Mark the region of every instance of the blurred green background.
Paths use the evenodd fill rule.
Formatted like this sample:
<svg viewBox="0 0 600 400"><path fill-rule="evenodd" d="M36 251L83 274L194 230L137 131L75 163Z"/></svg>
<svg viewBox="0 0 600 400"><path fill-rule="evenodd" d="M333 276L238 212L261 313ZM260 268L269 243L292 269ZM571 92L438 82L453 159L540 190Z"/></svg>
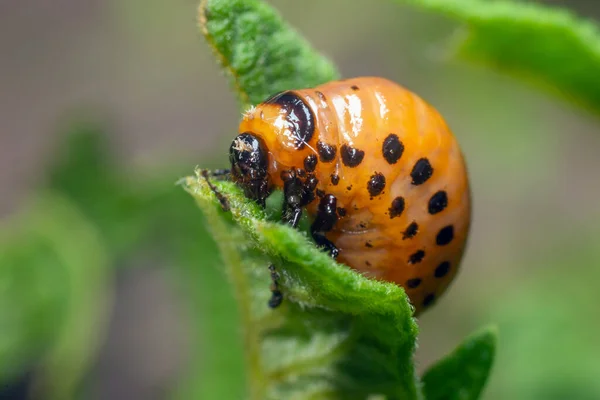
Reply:
<svg viewBox="0 0 600 400"><path fill-rule="evenodd" d="M226 166L226 151L240 118L235 99L196 26L197 1L120 0L56 1L7 0L0 2L0 290L0 398L182 399L209 398L210 383L222 378L231 382L231 399L239 397L242 377L234 301L220 273L218 257L191 198L174 182L197 166ZM336 62L344 76L379 75L395 80L421 95L441 111L461 142L470 170L474 200L473 228L461 273L441 302L421 317L418 359L420 371L454 347L465 335L490 322L498 322L500 335L496 361L484 399L600 399L600 292L595 286L600 277L600 165L600 120L514 79L485 69L444 59L445 46L457 28L445 19L385 1L347 0L311 1L271 0L273 4L314 46ZM549 1L545 3L568 7L587 17L600 17L600 3L582 0ZM213 354L213 340L227 340L229 351ZM231 368L229 376L215 376L215 361Z"/></svg>

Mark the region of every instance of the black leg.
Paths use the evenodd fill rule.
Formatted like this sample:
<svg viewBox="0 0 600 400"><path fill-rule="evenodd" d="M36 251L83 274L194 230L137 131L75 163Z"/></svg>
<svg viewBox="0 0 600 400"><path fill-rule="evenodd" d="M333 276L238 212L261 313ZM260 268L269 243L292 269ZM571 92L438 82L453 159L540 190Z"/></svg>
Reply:
<svg viewBox="0 0 600 400"><path fill-rule="evenodd" d="M288 218L286 218L286 222L291 226L295 228L297 227L300 221L302 214L302 208L296 208L291 210L288 214Z"/></svg>
<svg viewBox="0 0 600 400"><path fill-rule="evenodd" d="M337 200L335 196L331 195L325 195L321 200L318 207L318 211L315 219L311 227L311 233L313 238L318 246L326 249L330 254L333 259L337 258L339 251L335 245L331 241L327 239L323 233L332 230L338 219L337 212Z"/></svg>
<svg viewBox="0 0 600 400"><path fill-rule="evenodd" d="M312 235L313 239L317 245L317 246L322 248L326 250L330 255L333 259L336 259L339 253L339 251L335 244L325 237L323 234L319 233L313 233Z"/></svg>
<svg viewBox="0 0 600 400"><path fill-rule="evenodd" d="M214 187L214 185L210 182L208 170L202 170L201 173L203 177L206 181L209 187L213 192L217 198L220 203L223 210L224 211L229 211L230 209L229 202L227 198Z"/></svg>
<svg viewBox="0 0 600 400"><path fill-rule="evenodd" d="M279 281L280 275L276 270L274 265L270 263L269 269L272 282L271 291L272 295L268 302L268 306L271 308L276 308L282 303L283 299L283 295L279 288Z"/></svg>
<svg viewBox="0 0 600 400"><path fill-rule="evenodd" d="M284 194L282 213L282 221L295 228L298 224L302 215L302 208L306 205L305 200L305 195L304 193L305 185L298 177L294 170L282 172L282 178L284 181L284 186L283 190Z"/></svg>

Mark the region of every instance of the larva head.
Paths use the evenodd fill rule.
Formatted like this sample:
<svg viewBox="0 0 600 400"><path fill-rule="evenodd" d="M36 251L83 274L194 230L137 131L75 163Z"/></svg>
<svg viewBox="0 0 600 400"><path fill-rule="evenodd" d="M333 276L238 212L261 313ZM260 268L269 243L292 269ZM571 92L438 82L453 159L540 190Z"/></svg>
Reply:
<svg viewBox="0 0 600 400"><path fill-rule="evenodd" d="M234 179L244 190L246 196L263 204L271 191L271 187L268 173L268 151L261 138L251 133L242 133L235 138L230 147L230 158L232 175Z"/></svg>

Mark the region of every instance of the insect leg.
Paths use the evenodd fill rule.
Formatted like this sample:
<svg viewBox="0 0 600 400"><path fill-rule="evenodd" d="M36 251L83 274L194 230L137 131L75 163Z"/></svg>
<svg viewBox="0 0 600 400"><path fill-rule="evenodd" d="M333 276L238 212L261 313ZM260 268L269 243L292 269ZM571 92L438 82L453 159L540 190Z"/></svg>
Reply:
<svg viewBox="0 0 600 400"><path fill-rule="evenodd" d="M304 199L304 185L300 179L296 176L295 171L291 170L282 172L282 178L284 182L284 186L283 191L284 195L283 204L282 221L288 224L294 228L298 226L302 213L302 208L306 205Z"/></svg>
<svg viewBox="0 0 600 400"><path fill-rule="evenodd" d="M313 238L318 246L324 248L328 251L332 258L337 258L339 251L335 244L325 237L324 232L330 231L334 226L338 219L337 212L337 200L335 196L329 194L324 196L320 201L316 217L311 226L311 233Z"/></svg>
<svg viewBox="0 0 600 400"><path fill-rule="evenodd" d="M271 278L272 282L271 287L271 291L272 295L268 302L268 306L271 308L276 308L282 303L283 299L283 295L279 288L279 283L280 275L276 270L274 265L270 263L269 268Z"/></svg>
<svg viewBox="0 0 600 400"><path fill-rule="evenodd" d="M220 203L223 210L224 211L229 211L230 209L229 202L227 198L221 193L217 190L215 186L210 182L209 175L209 171L205 169L201 171L201 174L206 181L208 185L211 190L215 195Z"/></svg>
<svg viewBox="0 0 600 400"><path fill-rule="evenodd" d="M339 250L335 245L335 244L328 239L321 233L313 233L312 235L313 239L317 245L318 246L325 249L330 255L333 259L336 259L339 254Z"/></svg>

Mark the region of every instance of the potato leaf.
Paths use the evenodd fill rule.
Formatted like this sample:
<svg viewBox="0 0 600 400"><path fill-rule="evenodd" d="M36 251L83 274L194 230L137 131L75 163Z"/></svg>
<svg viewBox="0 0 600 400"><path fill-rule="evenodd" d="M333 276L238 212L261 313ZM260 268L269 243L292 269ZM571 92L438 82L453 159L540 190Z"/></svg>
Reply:
<svg viewBox="0 0 600 400"><path fill-rule="evenodd" d="M529 2L476 0L393 0L399 3L404 3L445 15L455 20L465 28L457 38L456 54L465 59L507 72L531 82L558 96L599 113L600 109L600 80L595 76L600 67L600 30L596 24L591 21L578 17L568 10Z"/></svg>
<svg viewBox="0 0 600 400"><path fill-rule="evenodd" d="M309 43L283 21L277 12L265 3L255 0L203 0L199 8L199 19L202 32L217 56L220 63L228 72L241 102L245 106L259 103L279 91L316 85L338 78L338 74L334 66L324 57L313 50Z"/></svg>
<svg viewBox="0 0 600 400"><path fill-rule="evenodd" d="M474 400L479 398L488 378L493 362L497 339L497 328L488 327L468 337L458 348L431 367L423 376L424 388L424 393L427 400Z"/></svg>
<svg viewBox="0 0 600 400"><path fill-rule="evenodd" d="M91 367L107 326L107 317L110 301L111 275L108 268L109 260L99 233L71 202L60 196L44 192L39 195L32 207L26 208L24 213L5 223L0 233L0 327L0 385L8 383L17 375L31 369L36 371L33 385L35 394L47 399L63 399L74 398L79 391L82 380Z"/></svg>
<svg viewBox="0 0 600 400"><path fill-rule="evenodd" d="M243 326L250 399L314 399L327 398L364 399L371 395L384 395L389 400L419 398L413 361L417 331L412 309L402 288L368 279L344 266L337 264L326 254L318 250L302 232L268 220L265 212L246 198L237 186L229 182L213 182L230 203L230 212L224 211L203 178L196 176L185 179L185 188L193 195L204 214L221 253L226 271L235 289ZM273 261L281 278L285 300L278 309L268 308L270 277L268 266Z"/></svg>

